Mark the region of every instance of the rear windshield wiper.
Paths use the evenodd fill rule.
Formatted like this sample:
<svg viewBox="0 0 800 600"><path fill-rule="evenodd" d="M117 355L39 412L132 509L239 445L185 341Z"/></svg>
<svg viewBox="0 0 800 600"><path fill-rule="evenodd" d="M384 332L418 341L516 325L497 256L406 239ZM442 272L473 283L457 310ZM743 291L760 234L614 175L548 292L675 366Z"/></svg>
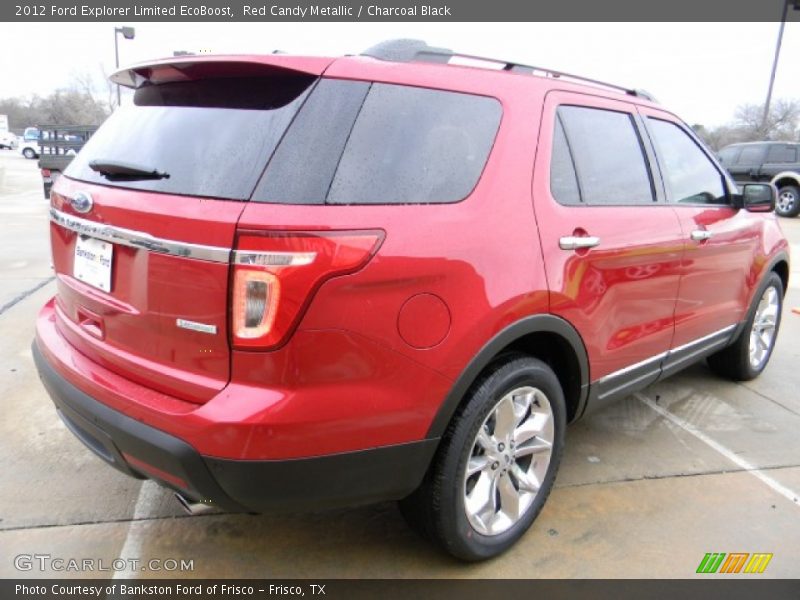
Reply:
<svg viewBox="0 0 800 600"><path fill-rule="evenodd" d="M171 177L168 173L159 171L150 167L133 163L111 160L96 159L89 162L89 167L93 170L105 176L110 179L161 179Z"/></svg>

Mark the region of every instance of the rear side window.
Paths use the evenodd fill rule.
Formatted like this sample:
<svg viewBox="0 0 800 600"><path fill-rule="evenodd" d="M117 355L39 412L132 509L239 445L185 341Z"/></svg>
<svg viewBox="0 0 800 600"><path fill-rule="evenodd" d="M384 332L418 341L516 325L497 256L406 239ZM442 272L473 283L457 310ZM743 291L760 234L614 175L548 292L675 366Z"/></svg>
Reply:
<svg viewBox="0 0 800 600"><path fill-rule="evenodd" d="M558 117L563 125L566 141L574 163L582 201L588 204L603 205L652 203L654 199L653 189L641 142L631 115L623 112L573 106L561 106L558 110Z"/></svg>
<svg viewBox="0 0 800 600"><path fill-rule="evenodd" d="M117 110L92 137L64 172L72 178L102 184L148 191L241 200L249 198L267 162L314 81L315 77L293 74L276 75L267 77L210 79L152 85L138 89L134 96L134 104ZM157 179L108 178L91 169L89 163L94 160L121 162L167 173L170 177Z"/></svg>
<svg viewBox="0 0 800 600"><path fill-rule="evenodd" d="M736 164L743 165L748 165L761 164L764 157L764 145L749 145L743 147Z"/></svg>
<svg viewBox="0 0 800 600"><path fill-rule="evenodd" d="M766 162L771 163L798 163L798 156L797 147L791 146L774 145L770 147L767 156Z"/></svg>
<svg viewBox="0 0 800 600"><path fill-rule="evenodd" d="M689 135L674 123L657 119L647 118L659 154L671 202L702 204L726 204L727 198L721 174L710 160Z"/></svg>
<svg viewBox="0 0 800 600"><path fill-rule="evenodd" d="M323 80L309 98L275 154L253 196L253 201L301 204L397 204L458 202L468 196L477 183L494 142L501 118L501 105L496 99L476 95L389 84Z"/></svg>

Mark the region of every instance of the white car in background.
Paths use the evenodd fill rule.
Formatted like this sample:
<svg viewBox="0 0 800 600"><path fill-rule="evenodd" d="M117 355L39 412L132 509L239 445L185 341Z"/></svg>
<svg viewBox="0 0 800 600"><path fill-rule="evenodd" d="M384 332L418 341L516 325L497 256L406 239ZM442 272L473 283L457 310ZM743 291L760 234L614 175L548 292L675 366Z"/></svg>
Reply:
<svg viewBox="0 0 800 600"><path fill-rule="evenodd" d="M41 153L41 148L39 144L39 129L35 126L26 128L22 137L20 140L19 151L26 159L34 159L39 157Z"/></svg>
<svg viewBox="0 0 800 600"><path fill-rule="evenodd" d="M19 142L16 135L10 132L0 132L0 149L13 149L17 148Z"/></svg>

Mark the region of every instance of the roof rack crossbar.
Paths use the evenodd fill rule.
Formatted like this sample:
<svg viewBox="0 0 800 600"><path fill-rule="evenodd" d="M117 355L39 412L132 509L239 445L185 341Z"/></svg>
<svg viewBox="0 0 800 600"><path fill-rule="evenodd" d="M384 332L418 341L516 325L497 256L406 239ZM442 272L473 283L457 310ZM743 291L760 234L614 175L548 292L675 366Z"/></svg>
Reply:
<svg viewBox="0 0 800 600"><path fill-rule="evenodd" d="M651 101L655 101L654 97L643 90L634 89L586 77L546 68L493 58L461 53L447 49L428 46L424 41L403 39L401 40L388 40L366 50L361 54L384 60L399 62L410 62L417 61L424 62L447 63L453 58L457 58L500 65L503 71L531 73L540 72L551 78L567 78L620 91L629 95L643 98Z"/></svg>

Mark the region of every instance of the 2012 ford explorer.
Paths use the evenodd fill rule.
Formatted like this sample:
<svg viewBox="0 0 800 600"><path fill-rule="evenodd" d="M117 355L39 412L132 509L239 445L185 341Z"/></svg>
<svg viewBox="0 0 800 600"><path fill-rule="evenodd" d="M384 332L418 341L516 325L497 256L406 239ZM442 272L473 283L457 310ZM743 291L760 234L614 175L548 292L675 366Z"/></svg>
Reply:
<svg viewBox="0 0 800 600"><path fill-rule="evenodd" d="M123 69L112 80L133 89L133 103L117 111L85 146L53 188L49 225L58 292L39 314L33 353L42 379L67 427L100 458L128 475L154 480L178 492L188 506L211 504L232 511L302 510L396 499L411 523L456 557L474 561L497 555L521 537L538 515L556 478L567 423L705 358L716 372L734 379L753 379L765 368L775 343L789 271L787 244L772 212L777 191L769 184L736 185L686 125L644 93L487 58L460 66L458 55L417 42L386 42L359 56L332 59L280 55L181 57Z"/></svg>

